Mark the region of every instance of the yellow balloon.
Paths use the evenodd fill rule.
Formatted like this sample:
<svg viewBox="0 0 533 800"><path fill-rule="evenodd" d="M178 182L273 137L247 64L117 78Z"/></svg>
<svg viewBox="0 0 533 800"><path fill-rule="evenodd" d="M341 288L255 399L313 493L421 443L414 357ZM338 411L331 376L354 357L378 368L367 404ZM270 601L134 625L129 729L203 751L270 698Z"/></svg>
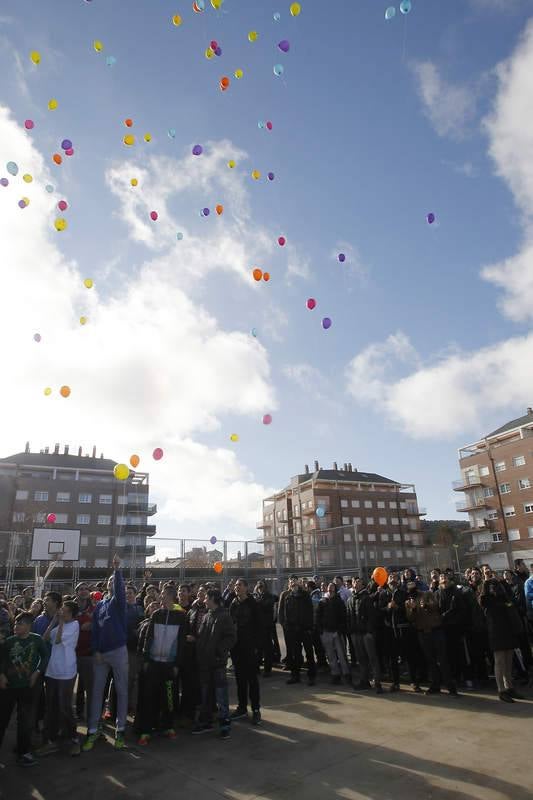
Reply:
<svg viewBox="0 0 533 800"><path fill-rule="evenodd" d="M58 102L57 99L53 98L49 100L48 105L48 110L53 111L51 110L56 110L58 106Z"/></svg>
<svg viewBox="0 0 533 800"><path fill-rule="evenodd" d="M150 133L146 133L144 136L144 141L148 143L151 141L152 137Z"/></svg>
<svg viewBox="0 0 533 800"><path fill-rule="evenodd" d="M252 174L252 178L255 180L259 180L261 176L261 174L259 170L255 170L250 174Z"/></svg>
<svg viewBox="0 0 533 800"><path fill-rule="evenodd" d="M234 73L235 78L240 79L243 77L243 70L239 68L240 69L236 69Z"/></svg>
<svg viewBox="0 0 533 800"><path fill-rule="evenodd" d="M41 61L41 54L37 51L31 51L30 56L30 58L33 64L38 65Z"/></svg>
<svg viewBox="0 0 533 800"><path fill-rule="evenodd" d="M27 183L31 183L33 181L33 177L29 174L24 174L23 177L23 181Z"/></svg>
<svg viewBox="0 0 533 800"><path fill-rule="evenodd" d="M205 52L205 56L207 59L211 59L213 58L215 54L211 47L209 47L211 46L207 47Z"/></svg>
<svg viewBox="0 0 533 800"><path fill-rule="evenodd" d="M300 3L296 2L293 2L290 7L290 12L291 16L295 17L299 15L301 12L301 7Z"/></svg>
<svg viewBox="0 0 533 800"><path fill-rule="evenodd" d="M234 433L230 435L230 440L233 442L238 442L239 440L239 435Z"/></svg>
<svg viewBox="0 0 533 800"><path fill-rule="evenodd" d="M181 25L182 23L182 19L180 15L178 14L177 14L172 17L172 21L173 25L177 27Z"/></svg>
<svg viewBox="0 0 533 800"><path fill-rule="evenodd" d="M45 396L49 396L52 394L52 390L50 387L46 387L44 390L44 394Z"/></svg>
<svg viewBox="0 0 533 800"><path fill-rule="evenodd" d="M96 52L98 52L98 53L102 51L104 47L103 43L99 40L95 40L93 43L93 47Z"/></svg>
<svg viewBox="0 0 533 800"><path fill-rule="evenodd" d="M56 219L54 224L57 231L60 232L66 230L68 225L66 219L65 219L61 217Z"/></svg>
<svg viewBox="0 0 533 800"><path fill-rule="evenodd" d="M211 0L211 4L214 9L217 10L222 6L223 2L223 0Z"/></svg>
<svg viewBox="0 0 533 800"><path fill-rule="evenodd" d="M248 35L248 39L250 42L254 42L257 40L258 36L258 35L257 31L250 31Z"/></svg>
<svg viewBox="0 0 533 800"><path fill-rule="evenodd" d="M89 278L86 278L84 281L84 285L87 289L91 289L93 286L93 280Z"/></svg>
<svg viewBox="0 0 533 800"><path fill-rule="evenodd" d="M236 164L236 162L232 159L228 161L228 167L231 169L235 168Z"/></svg>
<svg viewBox="0 0 533 800"><path fill-rule="evenodd" d="M23 197L22 200L24 202L25 206L28 206L30 203L30 199L27 197Z"/></svg>
<svg viewBox="0 0 533 800"><path fill-rule="evenodd" d="M123 141L124 145L129 146L133 146L135 143L135 136L132 134L127 134L123 137Z"/></svg>
<svg viewBox="0 0 533 800"><path fill-rule="evenodd" d="M113 471L116 479L121 481L126 480L129 476L130 471L128 466L125 464L116 464Z"/></svg>
<svg viewBox="0 0 533 800"><path fill-rule="evenodd" d="M132 178L130 182L131 184L131 186L136 187L138 184L138 180L136 178Z"/></svg>
<svg viewBox="0 0 533 800"><path fill-rule="evenodd" d="M83 326L88 322L88 318L85 316L81 316L79 319L80 324Z"/></svg>

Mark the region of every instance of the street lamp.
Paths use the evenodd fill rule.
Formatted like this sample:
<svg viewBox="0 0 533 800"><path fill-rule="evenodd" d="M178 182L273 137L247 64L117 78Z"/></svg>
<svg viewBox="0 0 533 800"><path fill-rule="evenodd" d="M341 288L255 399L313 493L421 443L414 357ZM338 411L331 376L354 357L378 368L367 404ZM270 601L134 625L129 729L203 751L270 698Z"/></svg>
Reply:
<svg viewBox="0 0 533 800"><path fill-rule="evenodd" d="M461 574L461 571L459 558L458 553L459 546L458 544L454 544L452 545L455 550L455 552L457 563L457 567L459 575Z"/></svg>

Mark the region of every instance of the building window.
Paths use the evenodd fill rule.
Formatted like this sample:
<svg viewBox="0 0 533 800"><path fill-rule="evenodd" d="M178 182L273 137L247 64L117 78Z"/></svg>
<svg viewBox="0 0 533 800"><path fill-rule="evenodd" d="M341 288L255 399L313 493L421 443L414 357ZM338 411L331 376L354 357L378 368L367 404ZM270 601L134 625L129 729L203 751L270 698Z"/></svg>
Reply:
<svg viewBox="0 0 533 800"><path fill-rule="evenodd" d="M363 522L362 521L361 517L353 517L352 521L353 523L354 524L359 525Z"/></svg>
<svg viewBox="0 0 533 800"><path fill-rule="evenodd" d="M502 542L502 536L500 532L493 532L492 535L492 541L495 543Z"/></svg>
<svg viewBox="0 0 533 800"><path fill-rule="evenodd" d="M119 495L117 498L117 502L119 505L123 505L127 504L128 501L126 496L124 495ZM278 519L280 519L280 512L276 512L278 513Z"/></svg>
<svg viewBox="0 0 533 800"><path fill-rule="evenodd" d="M381 541L384 542L388 542L389 540L389 535L388 533L385 533L381 534Z"/></svg>
<svg viewBox="0 0 533 800"><path fill-rule="evenodd" d="M112 495L108 494L102 494L100 495L99 496L99 503L101 504L105 504L109 505L112 504Z"/></svg>
<svg viewBox="0 0 533 800"><path fill-rule="evenodd" d="M526 461L525 460L525 456L521 455L512 458L512 462L514 467L519 467L525 465Z"/></svg>
<svg viewBox="0 0 533 800"><path fill-rule="evenodd" d="M533 527L528 527L528 536L529 538L533 538Z"/></svg>
<svg viewBox="0 0 533 800"><path fill-rule="evenodd" d="M393 536L393 541L401 541L401 534L397 533L394 533Z"/></svg>
<svg viewBox="0 0 533 800"><path fill-rule="evenodd" d="M84 547L88 546L88 536L85 535L80 537L80 546L84 546Z"/></svg>
<svg viewBox="0 0 533 800"><path fill-rule="evenodd" d="M506 469L505 461L495 462L495 471L498 472L505 471Z"/></svg>
<svg viewBox="0 0 533 800"><path fill-rule="evenodd" d="M479 475L483 477L487 476L490 474L488 466L481 466L479 469Z"/></svg>
<svg viewBox="0 0 533 800"><path fill-rule="evenodd" d="M414 551L407 549L405 552L406 558L413 558L414 556Z"/></svg>
<svg viewBox="0 0 533 800"><path fill-rule="evenodd" d="M483 496L486 498L493 497L494 495L494 491L492 487L484 487L483 490Z"/></svg>
<svg viewBox="0 0 533 800"><path fill-rule="evenodd" d="M67 524L68 520L68 514L64 513L57 513L56 516L56 523L61 524Z"/></svg>
<svg viewBox="0 0 533 800"><path fill-rule="evenodd" d="M392 517L391 520L391 524L394 525L398 525L399 523L399 518L397 517Z"/></svg>
<svg viewBox="0 0 533 800"><path fill-rule="evenodd" d="M293 516L299 517L299 505L297 504L296 503L293 507Z"/></svg>
<svg viewBox="0 0 533 800"><path fill-rule="evenodd" d="M18 500L27 500L29 495L29 491L27 490L20 490L20 489L16 491L16 494L15 499Z"/></svg>
<svg viewBox="0 0 533 800"><path fill-rule="evenodd" d="M350 518L348 517L343 516L342 519L342 525L349 525L350 523Z"/></svg>
<svg viewBox="0 0 533 800"><path fill-rule="evenodd" d="M372 533L369 533L367 537L368 541L371 542L375 542L376 540L376 534Z"/></svg>
<svg viewBox="0 0 533 800"><path fill-rule="evenodd" d="M345 551L345 559L348 560L353 560L353 555L352 551Z"/></svg>
<svg viewBox="0 0 533 800"><path fill-rule="evenodd" d="M531 488L531 483L529 478L523 478L518 481L518 486L520 490L524 489L528 489Z"/></svg>
<svg viewBox="0 0 533 800"><path fill-rule="evenodd" d="M360 501L358 500L351 500L351 507L354 508L359 508L360 506Z"/></svg>
<svg viewBox="0 0 533 800"><path fill-rule="evenodd" d="M371 550L370 550L368 554L370 560L374 560L376 556L375 553L375 551Z"/></svg>
<svg viewBox="0 0 533 800"><path fill-rule="evenodd" d="M87 504L92 503L92 494L84 493L80 493L78 496L78 502L81 504Z"/></svg>
<svg viewBox="0 0 533 800"><path fill-rule="evenodd" d="M380 509L384 509L386 506L384 501L377 501L377 508Z"/></svg>
<svg viewBox="0 0 533 800"><path fill-rule="evenodd" d="M13 512L13 522L24 522L25 518L25 512L21 511L15 511L17 512Z"/></svg>
<svg viewBox="0 0 533 800"><path fill-rule="evenodd" d="M374 517L366 517L366 524L369 525L374 525Z"/></svg>
<svg viewBox="0 0 533 800"><path fill-rule="evenodd" d="M352 541L352 537L350 533L344 533L343 538L344 542L350 542Z"/></svg>
<svg viewBox="0 0 533 800"><path fill-rule="evenodd" d="M400 509L406 510L406 503L404 502L400 502ZM414 511L413 513L415 513Z"/></svg>
<svg viewBox="0 0 533 800"><path fill-rule="evenodd" d="M103 569L107 569L108 565L108 560L106 559L95 559L94 563L94 567L97 568Z"/></svg>
<svg viewBox="0 0 533 800"><path fill-rule="evenodd" d="M392 509L396 509L397 507L397 502L391 501L389 503L389 508Z"/></svg>
<svg viewBox="0 0 533 800"><path fill-rule="evenodd" d="M399 559L403 558L403 552L400 548L399 550L396 550L396 557Z"/></svg>
<svg viewBox="0 0 533 800"><path fill-rule="evenodd" d="M493 520L498 518L498 511L494 510L492 510L487 513L487 519L489 520ZM476 525L472 526L475 527L476 527Z"/></svg>
<svg viewBox="0 0 533 800"><path fill-rule="evenodd" d="M513 506L508 506L504 507L504 514L506 517L510 517L515 515L515 507Z"/></svg>
<svg viewBox="0 0 533 800"><path fill-rule="evenodd" d="M84 514L78 514L76 518L76 524L82 525L86 525L90 524L90 515Z"/></svg>
<svg viewBox="0 0 533 800"><path fill-rule="evenodd" d="M59 503L66 503L70 502L70 493L68 492L58 492L56 495L56 502Z"/></svg>
<svg viewBox="0 0 533 800"><path fill-rule="evenodd" d="M520 538L520 533L519 529L509 529L508 532L508 538L510 541L515 540L519 540Z"/></svg>
<svg viewBox="0 0 533 800"><path fill-rule="evenodd" d="M96 546L99 547L108 547L109 545L110 537L108 536L97 536L96 539Z"/></svg>
<svg viewBox="0 0 533 800"><path fill-rule="evenodd" d="M533 513L533 503L527 503L523 505L524 509L524 513Z"/></svg>
<svg viewBox="0 0 533 800"><path fill-rule="evenodd" d="M390 559L391 555L391 552L388 550L383 550L383 558L386 559Z"/></svg>
<svg viewBox="0 0 533 800"><path fill-rule="evenodd" d="M111 516L109 515L98 515L97 520L97 524L100 525L110 525L111 523Z"/></svg>
<svg viewBox="0 0 533 800"><path fill-rule="evenodd" d="M346 499L341 499L340 504L342 509L343 508L348 508L348 500Z"/></svg>
<svg viewBox="0 0 533 800"><path fill-rule="evenodd" d="M47 515L46 512L42 511L38 512L35 516L35 522L38 523L45 523Z"/></svg>
<svg viewBox="0 0 533 800"><path fill-rule="evenodd" d="M382 525L386 525L387 523L387 518L385 517L379 517L379 524Z"/></svg>
<svg viewBox="0 0 533 800"><path fill-rule="evenodd" d="M501 494L510 493L511 491L511 484L509 483L503 483L499 485L500 492Z"/></svg>
<svg viewBox="0 0 533 800"><path fill-rule="evenodd" d="M48 491L35 491L34 494L34 500L37 501L48 501L48 497L49 495Z"/></svg>
<svg viewBox="0 0 533 800"><path fill-rule="evenodd" d="M119 525L126 525L127 523L127 517L122 515L118 515L116 518L116 524ZM277 530L278 535L282 535L283 533L283 526L279 526L278 525Z"/></svg>
<svg viewBox="0 0 533 800"><path fill-rule="evenodd" d="M365 500L364 503L364 507L368 509L368 508L372 508L372 501L368 500Z"/></svg>

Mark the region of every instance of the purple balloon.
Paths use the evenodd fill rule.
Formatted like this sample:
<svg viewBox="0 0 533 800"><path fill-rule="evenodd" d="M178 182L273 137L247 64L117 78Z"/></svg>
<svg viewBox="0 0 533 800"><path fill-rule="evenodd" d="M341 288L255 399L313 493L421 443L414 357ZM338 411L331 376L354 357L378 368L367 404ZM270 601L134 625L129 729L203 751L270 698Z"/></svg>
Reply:
<svg viewBox="0 0 533 800"><path fill-rule="evenodd" d="M203 151L203 147L199 144L197 144L193 147L192 152L192 154L196 156L200 156L201 155Z"/></svg>
<svg viewBox="0 0 533 800"><path fill-rule="evenodd" d="M222 48L219 46L217 46L215 50L215 55L217 56L221 56L222 54Z"/></svg>
<svg viewBox="0 0 533 800"><path fill-rule="evenodd" d="M202 211L203 215L207 217L210 213L210 209L206 207L202 209Z"/></svg>
<svg viewBox="0 0 533 800"><path fill-rule="evenodd" d="M339 253L338 258L339 262L344 263L346 259L346 257L344 253Z"/></svg>
<svg viewBox="0 0 533 800"><path fill-rule="evenodd" d="M9 183L8 179L4 177L5 178L0 179L0 185L4 186L2 187L6 187L10 184Z"/></svg>
<svg viewBox="0 0 533 800"><path fill-rule="evenodd" d="M26 204L24 200L22 199L18 202L18 206L22 209L24 209L26 206Z"/></svg>
<svg viewBox="0 0 533 800"><path fill-rule="evenodd" d="M64 139L61 144L61 146L64 151L72 149L73 147L72 141L68 139Z"/></svg>
<svg viewBox="0 0 533 800"><path fill-rule="evenodd" d="M426 217L428 224L432 224L435 220L435 214L431 212L429 213L428 213Z"/></svg>
<svg viewBox="0 0 533 800"><path fill-rule="evenodd" d="M210 539L210 543L213 545L216 544L217 540L216 536L212 536Z"/></svg>
<svg viewBox="0 0 533 800"><path fill-rule="evenodd" d="M269 172L267 176L269 181L273 181L275 177L275 176L273 172Z"/></svg>
<svg viewBox="0 0 533 800"><path fill-rule="evenodd" d="M322 325L323 329L327 330L328 329L331 327L332 323L331 319L327 317L326 317L322 319Z"/></svg>
<svg viewBox="0 0 533 800"><path fill-rule="evenodd" d="M288 40L283 40L278 43L278 47L281 51L285 53L289 52L290 48L290 44Z"/></svg>

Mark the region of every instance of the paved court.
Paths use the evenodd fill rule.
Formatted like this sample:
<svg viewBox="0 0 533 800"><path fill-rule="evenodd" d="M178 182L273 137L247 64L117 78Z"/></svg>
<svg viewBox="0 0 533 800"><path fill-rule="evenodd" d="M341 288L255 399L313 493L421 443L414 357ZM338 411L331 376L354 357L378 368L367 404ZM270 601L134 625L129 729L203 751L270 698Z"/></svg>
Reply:
<svg viewBox="0 0 533 800"><path fill-rule="evenodd" d="M12 737L8 737L0 756L6 767L0 770L0 797L4 800L98 800L190 797L204 800L264 798L270 800L317 800L374 798L382 800L410 798L498 800L530 800L533 796L533 772L531 768L531 743L533 739L533 690L527 690L529 701L506 706L493 694L467 693L458 698L420 696L405 690L399 695L355 693L347 687L330 687L327 678L321 675L315 687L285 685L287 674L277 670L273 679L262 681L264 724L258 730L245 721L235 722L230 740L222 743L213 733L194 737L180 730L177 742L156 740L143 750L133 743L127 751L115 753L110 744L99 743L93 752L76 759L57 754L41 760L40 765L23 771L12 763Z"/></svg>

